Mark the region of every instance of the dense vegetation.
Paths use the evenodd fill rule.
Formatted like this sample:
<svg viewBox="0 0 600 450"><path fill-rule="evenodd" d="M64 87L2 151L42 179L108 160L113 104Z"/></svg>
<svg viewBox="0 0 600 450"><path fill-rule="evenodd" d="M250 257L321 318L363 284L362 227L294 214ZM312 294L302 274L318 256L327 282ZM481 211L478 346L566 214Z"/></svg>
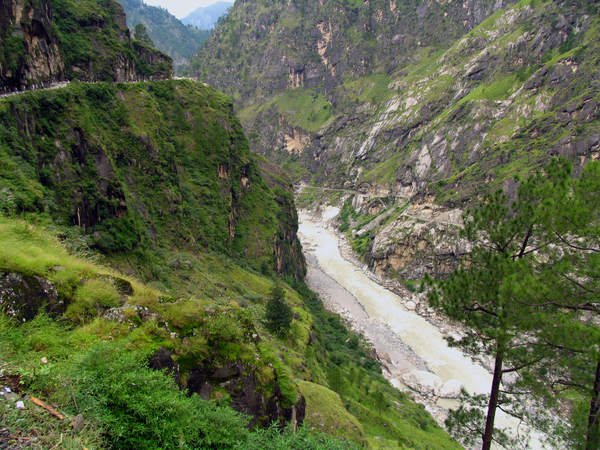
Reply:
<svg viewBox="0 0 600 450"><path fill-rule="evenodd" d="M80 225L88 245L105 253L134 251L136 261L153 261L148 252L151 248L210 249L252 261L266 260L272 271L277 264L274 249L281 247L278 264L301 278L303 265L294 229L279 228L294 225L285 220L291 199L279 191L271 192L247 148L247 143L226 97L199 83L181 81L149 84L74 84L57 91L33 93L7 99L0 107L0 149L4 162L1 186L14 200L9 207L18 212L45 212L59 226ZM158 281L168 262L159 261L156 266L141 264L134 269Z"/></svg>
<svg viewBox="0 0 600 450"><path fill-rule="evenodd" d="M16 219L0 218L3 245L0 250L0 270L4 273L22 273L44 278L53 283L68 304L62 317L51 318L40 312L34 320L23 323L3 314L0 318L2 382L54 405L68 419L82 413L87 425L80 433L67 433L69 421L60 422L27 400L27 411L14 410L14 404L3 402L3 426L25 438L35 429L40 447L56 444L64 433L63 445L69 448L83 445L90 449L104 448L111 443L123 448L151 448L158 441L165 446L177 444L213 448L260 448L261 444L276 448L346 448L350 446L307 431L318 430L373 448L458 448L422 408L388 385L378 373L378 364L367 356L363 344L340 323L339 317L326 313L316 296L291 278L286 279L296 287L296 292L285 286L286 300L293 307L294 319L286 336L271 335L266 324L265 299L276 285L271 277L242 270L230 260L216 254L164 254L182 260L182 269L172 271L170 284L194 293L193 297L174 296L130 278L132 294L124 297L114 280L123 280L123 275L70 254L56 236L58 232L40 215L29 215L37 224ZM282 406L294 405L301 393L306 400L305 430L280 434L274 430L249 433L245 426L249 419L232 411L227 405L237 405L239 392L230 388L236 384L214 385L210 404L195 394L189 397L178 392L177 383L190 390L194 370L231 367L232 361L244 365L246 373L231 376L232 384L256 376L264 396L277 395ZM162 347L168 351L177 363L179 373L150 371L146 361ZM251 417L253 424L268 425ZM341 398L326 387L334 387ZM40 363L43 356L49 364Z"/></svg>
<svg viewBox="0 0 600 450"><path fill-rule="evenodd" d="M121 4L115 1L105 3L95 2L82 2L70 0L52 0L52 28L58 38L65 69L65 78L83 81L125 81L133 77L125 72L133 72L138 79L159 79L169 77L172 72L172 62L168 57L129 40L129 33L123 24L124 14ZM153 60L156 58L163 60L156 64Z"/></svg>

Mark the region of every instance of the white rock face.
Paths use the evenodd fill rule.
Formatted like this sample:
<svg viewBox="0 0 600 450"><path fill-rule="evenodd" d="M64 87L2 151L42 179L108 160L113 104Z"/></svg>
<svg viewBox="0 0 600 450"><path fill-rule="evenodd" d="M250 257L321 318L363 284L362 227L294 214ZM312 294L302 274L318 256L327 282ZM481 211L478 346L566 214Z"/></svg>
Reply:
<svg viewBox="0 0 600 450"><path fill-rule="evenodd" d="M390 383L394 388L399 389L401 388L401 384L399 380L395 378L393 378L389 380Z"/></svg>
<svg viewBox="0 0 600 450"><path fill-rule="evenodd" d="M416 303L413 301L407 301L405 304L406 309L409 310L415 310L416 308Z"/></svg>
<svg viewBox="0 0 600 450"><path fill-rule="evenodd" d="M412 371L402 375L402 382L414 390L423 395L439 395L440 389L442 388L443 384L442 380L437 375L423 371Z"/></svg>
<svg viewBox="0 0 600 450"><path fill-rule="evenodd" d="M458 398L463 387L463 383L458 380L454 379L445 383L442 387L439 394L443 398L452 398L450 399Z"/></svg>

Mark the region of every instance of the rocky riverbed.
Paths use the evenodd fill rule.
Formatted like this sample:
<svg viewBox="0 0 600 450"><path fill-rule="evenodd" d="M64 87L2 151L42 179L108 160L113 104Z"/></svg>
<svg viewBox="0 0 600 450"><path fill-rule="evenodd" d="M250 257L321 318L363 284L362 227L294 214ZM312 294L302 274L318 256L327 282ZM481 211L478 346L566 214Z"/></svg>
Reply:
<svg viewBox="0 0 600 450"><path fill-rule="evenodd" d="M459 404L446 401L442 407L439 402L441 396L452 398L457 397L463 384L455 380L450 380L445 384L434 374L432 369L398 336L382 318L373 318L368 315L364 308L352 294L322 270L314 254L315 248L305 236L301 236L309 269L306 281L312 290L318 293L326 309L339 315L347 326L365 338L382 364L384 375L395 387L406 392L418 402L424 405L437 421L442 425L448 414L447 407ZM352 263L357 271L366 275L373 281L398 295L407 310L411 310L425 318L444 333L458 338L463 332L459 327L444 320L428 307L423 294L413 293L396 281L386 280L370 272L356 257L344 237L336 233L338 237L338 247L343 258ZM318 220L319 225L330 231L338 231L326 220ZM301 218L314 221L313 217L301 211Z"/></svg>

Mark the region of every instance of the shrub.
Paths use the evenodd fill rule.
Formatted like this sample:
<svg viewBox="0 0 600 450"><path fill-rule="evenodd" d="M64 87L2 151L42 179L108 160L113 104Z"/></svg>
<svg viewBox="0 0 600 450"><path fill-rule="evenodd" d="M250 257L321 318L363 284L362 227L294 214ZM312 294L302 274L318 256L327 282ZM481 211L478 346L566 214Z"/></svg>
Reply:
<svg viewBox="0 0 600 450"><path fill-rule="evenodd" d="M99 310L107 308L115 307L120 305L120 295L115 287L106 280L102 279L89 279L83 286L79 287L75 293L75 301L69 305L65 314L70 319L74 322L83 323L98 315Z"/></svg>
<svg viewBox="0 0 600 450"><path fill-rule="evenodd" d="M266 324L268 329L272 332L278 334L284 334L289 331L293 317L293 312L290 306L285 301L285 290L278 284L273 287L271 294L271 299L267 302L266 309Z"/></svg>
<svg viewBox="0 0 600 450"><path fill-rule="evenodd" d="M161 371L153 371L145 366L145 358L140 354L115 345L101 344L91 348L77 368L77 404L84 415L93 416L105 425L106 439L116 449L149 449L204 448L208 449L233 448L239 442L247 441L247 418L227 407L222 407L203 400L196 395L189 397L179 391L169 375Z"/></svg>
<svg viewBox="0 0 600 450"><path fill-rule="evenodd" d="M256 303L260 303L260 302L264 301L264 297L260 294L253 292L247 291L243 296L245 299L251 302Z"/></svg>

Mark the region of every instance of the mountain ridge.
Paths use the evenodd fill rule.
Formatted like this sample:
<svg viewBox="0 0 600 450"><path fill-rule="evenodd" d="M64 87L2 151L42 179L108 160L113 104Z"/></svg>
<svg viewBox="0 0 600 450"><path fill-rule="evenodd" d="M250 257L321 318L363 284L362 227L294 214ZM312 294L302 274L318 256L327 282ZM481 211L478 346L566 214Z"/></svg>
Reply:
<svg viewBox="0 0 600 450"><path fill-rule="evenodd" d="M598 64L599 8L592 2L522 1L517 3L474 1L460 3L371 1L353 4L333 0L320 3L314 8L299 0L288 4L248 2L234 6L189 67L190 72L232 95L252 149L281 165L294 180L319 186L360 191L355 195L335 195L313 190L300 196L299 202L310 208L338 207L338 224L370 268L380 274L418 281L426 270L438 277L446 277L456 266L464 250L455 228L435 220L448 215L460 217L464 209L499 187L510 194L518 184L514 180L542 167L553 156L569 158L578 174L585 162L598 158L600 147L600 122ZM418 219L403 216L407 208L432 221L425 227Z"/></svg>
<svg viewBox="0 0 600 450"><path fill-rule="evenodd" d="M233 6L234 3L230 2L219 1L209 6L198 8L180 20L182 23L192 25L202 29L209 30L213 28L219 18L225 14L229 8Z"/></svg>
<svg viewBox="0 0 600 450"><path fill-rule="evenodd" d="M510 4L473 2L453 6L449 4L413 5L396 25L385 25L396 9L394 2L372 2L358 7L355 25L345 28L333 21L352 16L354 10L341 8L337 13L327 13L337 2L325 3L321 12L303 11L301 1L284 8L275 4L266 12L255 6L235 7L189 68L190 72L220 87L234 97L253 149L284 165L297 178L338 187L346 183L353 187L365 183L412 195L427 187L431 195L435 182L456 177L462 168L472 170L476 160L463 158L476 144L476 137L491 125L469 116L470 109L476 108L480 117L502 118L509 104L524 102L527 95L535 95L539 109L552 106L544 80L549 77L551 84L575 82L582 90L587 79L594 80L595 59L591 55L598 14L586 14L587 10L595 11L593 5L558 12L555 2L534 3L534 9L527 0L511 8ZM458 132L464 142L451 152L430 149L441 143L438 128L459 117L466 117L474 132ZM372 55L365 59L365 43L352 46L356 28L363 29L370 19L372 23ZM242 19L263 30L268 16L272 19L271 32L258 31L255 35L239 24ZM425 154L416 142L424 137L424 126L437 137L438 143L428 142ZM259 48L264 60L256 65L241 65ZM273 35L301 43L292 50L277 43ZM392 59L386 56L394 38L401 47ZM585 75L575 68L585 59L589 60ZM421 21L419 29L403 34L398 32ZM499 130L487 133L490 147ZM570 100L554 96L559 108ZM260 66L266 69L266 76L257 78ZM217 69L225 74L214 78L211 71ZM335 48L349 48L343 57ZM419 84L429 91L423 94L418 91ZM302 22L293 22L292 17L304 17ZM586 148L594 148L594 137ZM462 200L446 198L451 204ZM597 109L587 101L592 113ZM535 120L530 109L528 120ZM589 95L595 96L593 83ZM232 42L241 43L233 50Z"/></svg>

